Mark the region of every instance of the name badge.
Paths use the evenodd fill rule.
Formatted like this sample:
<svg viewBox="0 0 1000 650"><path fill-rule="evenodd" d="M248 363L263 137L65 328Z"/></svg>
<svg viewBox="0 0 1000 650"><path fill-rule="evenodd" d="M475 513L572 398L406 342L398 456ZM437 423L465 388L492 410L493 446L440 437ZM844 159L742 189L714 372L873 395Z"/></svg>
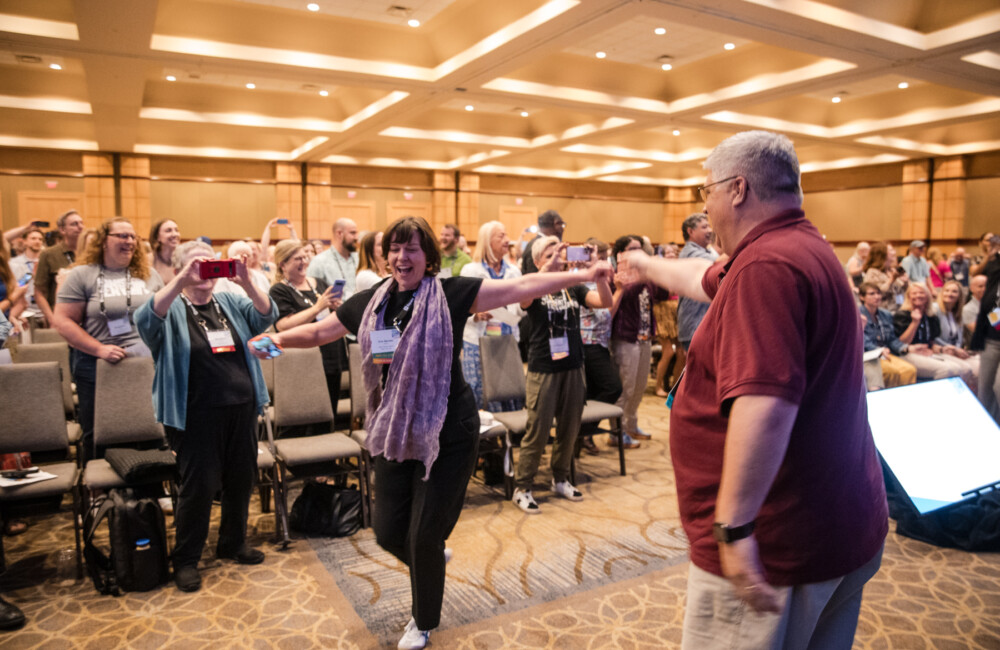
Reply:
<svg viewBox="0 0 1000 650"><path fill-rule="evenodd" d="M330 311L328 307L319 312L314 320L321 321L330 315Z"/></svg>
<svg viewBox="0 0 1000 650"><path fill-rule="evenodd" d="M895 301L897 305L902 305L904 301L904 295L902 294L897 294L895 297Z"/></svg>
<svg viewBox="0 0 1000 650"><path fill-rule="evenodd" d="M569 357L569 345L567 336L561 336L563 337L551 338L549 340L549 344L551 357L554 361L563 359Z"/></svg>
<svg viewBox="0 0 1000 650"><path fill-rule="evenodd" d="M437 276L438 278L443 279L452 278L453 274L452 268L448 267L441 269Z"/></svg>
<svg viewBox="0 0 1000 650"><path fill-rule="evenodd" d="M110 336L120 336L128 334L132 332L132 323L127 315L117 319L108 319L108 328Z"/></svg>
<svg viewBox="0 0 1000 650"><path fill-rule="evenodd" d="M1000 330L1000 307L995 307L987 316L990 323L995 329Z"/></svg>
<svg viewBox="0 0 1000 650"><path fill-rule="evenodd" d="M216 354L236 351L235 343L232 334L230 330L222 329L224 330L212 330L207 332L207 337L213 353Z"/></svg>
<svg viewBox="0 0 1000 650"><path fill-rule="evenodd" d="M503 327L501 323L488 322L486 329L486 336L501 336L503 332Z"/></svg>
<svg viewBox="0 0 1000 650"><path fill-rule="evenodd" d="M395 351L398 346L400 339L400 332L394 328L371 331L372 359L374 364L387 364L391 363Z"/></svg>

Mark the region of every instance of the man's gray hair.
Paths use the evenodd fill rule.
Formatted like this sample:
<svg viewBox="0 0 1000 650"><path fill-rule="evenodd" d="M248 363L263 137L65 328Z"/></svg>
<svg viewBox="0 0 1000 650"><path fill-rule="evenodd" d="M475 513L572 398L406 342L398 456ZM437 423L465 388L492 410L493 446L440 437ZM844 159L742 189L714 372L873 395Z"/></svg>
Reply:
<svg viewBox="0 0 1000 650"><path fill-rule="evenodd" d="M76 209L72 209L65 212L59 216L56 222L57 228L60 229L64 228L67 220L70 216L74 215L79 215L79 213Z"/></svg>
<svg viewBox="0 0 1000 650"><path fill-rule="evenodd" d="M687 242L690 237L689 230L695 228L703 221L707 221L708 215L702 212L698 212L691 215L684 220L682 224L682 235L685 242Z"/></svg>
<svg viewBox="0 0 1000 650"><path fill-rule="evenodd" d="M182 268L186 258L190 253L196 249L203 249L207 257L215 258L215 252L213 248L207 244L199 240L192 240L181 244L175 249L171 257L171 262L174 269L178 270Z"/></svg>
<svg viewBox="0 0 1000 650"><path fill-rule="evenodd" d="M763 202L785 195L793 195L802 200L801 178L798 160L791 140L780 134L759 130L738 133L726 139L711 152L703 164L704 168L710 171L715 182L738 176L745 178L749 186Z"/></svg>

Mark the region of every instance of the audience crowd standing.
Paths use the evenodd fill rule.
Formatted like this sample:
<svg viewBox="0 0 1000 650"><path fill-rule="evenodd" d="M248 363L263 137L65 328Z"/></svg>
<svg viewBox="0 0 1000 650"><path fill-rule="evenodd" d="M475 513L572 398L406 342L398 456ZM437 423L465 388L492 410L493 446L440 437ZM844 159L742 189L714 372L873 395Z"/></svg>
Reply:
<svg viewBox="0 0 1000 650"><path fill-rule="evenodd" d="M0 346L9 335L50 324L70 343L86 460L103 454L92 442L96 359L115 363L128 356L153 356L156 374L153 401L181 470L173 567L177 588L191 592L202 585L197 567L207 537L212 500L220 493L223 510L216 556L252 565L265 559L246 542L246 516L256 467L255 420L268 401L257 355L247 344L265 331L279 347L320 347L331 405L336 409L346 357L343 338L358 338L363 354L367 420L377 479L374 526L378 543L409 566L413 593L412 617L398 647L421 648L439 622L444 583L445 541L457 521L478 445L476 410L527 409L527 431L514 466L514 506L531 515L542 512L533 492L542 454L554 428L549 489L553 495L577 502L585 497L570 481L570 461L577 448L600 454L592 438L597 426L579 424L586 399L615 403L623 409L623 445L632 450L651 437L639 427L638 408L650 378L653 337L662 345L653 390L662 397L675 382L685 403L679 419L701 431L716 414L696 425L690 399L709 398L703 374L682 384L678 379L687 364L701 372L733 361L707 356L735 351L713 304L735 300L720 278L749 273L714 244L718 222L743 236L729 252L750 260L754 237L738 227L741 210L770 210L765 176L753 176L730 152L709 157L710 179L728 175L701 188L707 211L691 214L682 224L683 250L671 243L654 248L646 235L623 235L610 246L592 237L586 241L586 262L568 262L564 219L554 210L543 211L530 241L511 242L503 222L483 223L471 254L457 225L445 224L436 237L423 219L405 218L380 231L361 233L349 218L335 221L331 242L298 239L294 226L274 218L260 238L232 241L225 256L237 261L235 278L201 280L199 265L218 256L210 245L197 240L183 243L176 221L156 221L144 243L128 220L117 217L89 230L77 210L62 213L50 234L31 224L7 232L0 253ZM956 247L949 255L921 240L910 241L902 261L889 241L859 242L843 269L854 288L863 351L878 351L875 390L946 377L961 377L1000 422L1000 332L994 324L1000 298L1000 237L984 232L978 256ZM695 600L719 587L711 579L722 575L754 609L770 609L771 585L734 574L725 541L715 552L691 506L690 448L685 449L678 472L681 509L701 569L689 588ZM527 371L526 404L485 404L478 342L486 335L520 338ZM725 510L735 525L752 512L719 493L718 511ZM866 563L842 562L837 566L861 577L855 597L877 557ZM790 207L775 230L803 228ZM819 575L808 568L782 577L778 584ZM662 266L699 271L697 285ZM0 598L0 626L17 608ZM292 238L271 242L271 230L287 226ZM759 306L770 318L782 317L782 305ZM700 632L686 620L685 645ZM749 207L723 203L741 192ZM405 426L387 414L405 409ZM758 136L726 143L737 149ZM866 457L853 475L868 472ZM811 230L801 242L814 247ZM708 195L720 196L708 212ZM759 518L768 521L767 500ZM401 388L419 382L415 393Z"/></svg>

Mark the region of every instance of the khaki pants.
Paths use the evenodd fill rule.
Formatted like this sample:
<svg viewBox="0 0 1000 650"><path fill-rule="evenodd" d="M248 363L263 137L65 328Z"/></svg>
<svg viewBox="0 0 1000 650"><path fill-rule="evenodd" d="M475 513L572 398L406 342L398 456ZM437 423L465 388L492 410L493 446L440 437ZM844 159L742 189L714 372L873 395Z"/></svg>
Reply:
<svg viewBox="0 0 1000 650"><path fill-rule="evenodd" d="M568 481L571 463L585 399L584 371L582 367L574 370L554 373L528 372L526 382L527 431L522 441L515 476L515 487L530 492L552 425L553 418L557 418L556 433L551 456L552 478L557 482Z"/></svg>
<svg viewBox="0 0 1000 650"><path fill-rule="evenodd" d="M917 370L915 366L897 356L890 354L888 359L884 358L880 360L882 373L885 387L889 388L906 385L915 384L917 376Z"/></svg>

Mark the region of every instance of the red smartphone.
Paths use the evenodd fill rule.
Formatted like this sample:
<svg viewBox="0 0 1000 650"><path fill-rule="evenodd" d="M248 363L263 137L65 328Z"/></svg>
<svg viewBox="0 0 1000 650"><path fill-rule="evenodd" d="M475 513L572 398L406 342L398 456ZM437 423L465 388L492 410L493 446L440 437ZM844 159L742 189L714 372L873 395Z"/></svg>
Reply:
<svg viewBox="0 0 1000 650"><path fill-rule="evenodd" d="M201 279L224 278L234 277L236 273L236 260L232 259L222 259L218 260L203 261L199 265L199 274Z"/></svg>

